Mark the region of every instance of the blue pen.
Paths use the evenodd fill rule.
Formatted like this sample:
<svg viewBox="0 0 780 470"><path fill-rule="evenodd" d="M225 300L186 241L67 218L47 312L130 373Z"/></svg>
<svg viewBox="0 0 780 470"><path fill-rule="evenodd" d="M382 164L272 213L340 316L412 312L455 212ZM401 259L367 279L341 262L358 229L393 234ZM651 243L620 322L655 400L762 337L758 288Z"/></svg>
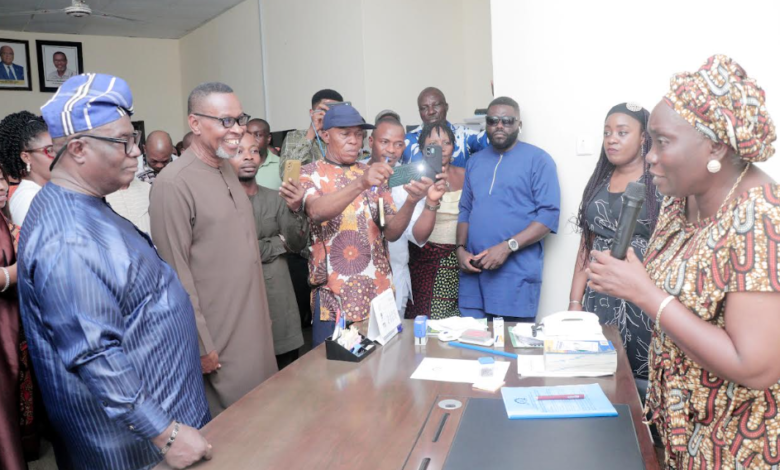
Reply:
<svg viewBox="0 0 780 470"><path fill-rule="evenodd" d="M519 356L517 354L505 352L473 345L461 343L456 341L453 341L448 343L451 346L464 349L468 349L501 356L512 358L516 358Z"/></svg>

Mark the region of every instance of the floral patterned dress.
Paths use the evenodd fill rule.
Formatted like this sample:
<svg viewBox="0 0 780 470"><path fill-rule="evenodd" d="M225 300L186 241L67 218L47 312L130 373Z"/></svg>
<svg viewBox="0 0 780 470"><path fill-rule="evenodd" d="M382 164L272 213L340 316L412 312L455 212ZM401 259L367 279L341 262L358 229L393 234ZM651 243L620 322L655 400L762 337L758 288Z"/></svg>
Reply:
<svg viewBox="0 0 780 470"><path fill-rule="evenodd" d="M666 198L646 256L647 271L658 287L675 296L684 306L704 320L720 328L725 328L725 306L728 292L780 292L780 187L774 183L749 190L722 208L712 217L693 224L686 220L685 199ZM673 469L777 469L780 464L780 414L778 410L780 382L764 390L751 389L712 374L693 361L666 334L655 332L652 339L649 363L650 379L646 407L664 442L667 467Z"/></svg>

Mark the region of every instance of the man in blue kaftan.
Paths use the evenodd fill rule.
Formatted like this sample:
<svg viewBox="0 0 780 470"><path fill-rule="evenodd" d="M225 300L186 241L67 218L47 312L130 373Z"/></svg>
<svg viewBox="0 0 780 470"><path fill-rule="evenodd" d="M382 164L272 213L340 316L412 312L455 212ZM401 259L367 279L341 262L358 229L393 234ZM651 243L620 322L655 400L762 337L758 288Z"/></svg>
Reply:
<svg viewBox="0 0 780 470"><path fill-rule="evenodd" d="M148 237L112 210L103 197L131 183L139 157L138 136L131 125L132 95L124 79L98 74L85 74L70 78L41 110L56 148L61 148L52 162L51 181L35 196L22 229L18 253L18 284L21 315L36 376L54 433L55 453L59 469L148 469L163 460L175 468L183 468L203 458L210 458L210 446L197 430L210 420L201 371L195 318L189 297L172 268L162 261Z"/></svg>
<svg viewBox="0 0 780 470"><path fill-rule="evenodd" d="M518 104L510 98L500 97L491 102L486 120L491 146L475 155L468 161L460 206L456 244L456 250L461 270L459 290L459 307L462 315L480 318L498 316L533 320L537 312L542 280L543 254L543 239L548 233L557 231L560 208L560 193L555 163L547 153L532 145L518 141L521 124Z"/></svg>

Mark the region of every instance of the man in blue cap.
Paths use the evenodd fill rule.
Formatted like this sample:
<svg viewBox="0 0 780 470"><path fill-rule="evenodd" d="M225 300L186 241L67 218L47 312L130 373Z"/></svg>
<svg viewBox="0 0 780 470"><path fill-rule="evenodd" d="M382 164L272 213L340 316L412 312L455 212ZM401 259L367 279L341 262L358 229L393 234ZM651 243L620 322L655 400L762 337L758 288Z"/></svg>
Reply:
<svg viewBox="0 0 780 470"><path fill-rule="evenodd" d="M393 283L386 243L399 239L409 224L416 202L412 196L397 212L387 182L394 169L386 162L375 163L369 166L358 161L363 140L363 131L375 127L366 123L357 110L349 105L333 106L325 114L320 135L326 146L326 153L323 159L304 166L301 171L300 182L304 192L302 205L310 222L311 254L309 258L309 282L312 287L313 347L319 344L333 332L335 318L338 310L350 321L361 321L368 318L371 300L391 288ZM424 194L430 183L412 182L406 189L411 193ZM285 188L289 181L283 185L282 195L287 199Z"/></svg>
<svg viewBox="0 0 780 470"><path fill-rule="evenodd" d="M150 239L109 207L103 198L132 181L139 157L138 136L131 125L132 95L124 79L102 74L85 74L68 79L41 109L58 154L52 162L51 181L38 193L29 210L18 246L18 286L21 314L38 383L55 433L54 444L59 469L149 469L163 459L174 468L183 468L211 455L211 447L197 430L210 420L200 369L196 328L190 299L172 269L160 259Z"/></svg>

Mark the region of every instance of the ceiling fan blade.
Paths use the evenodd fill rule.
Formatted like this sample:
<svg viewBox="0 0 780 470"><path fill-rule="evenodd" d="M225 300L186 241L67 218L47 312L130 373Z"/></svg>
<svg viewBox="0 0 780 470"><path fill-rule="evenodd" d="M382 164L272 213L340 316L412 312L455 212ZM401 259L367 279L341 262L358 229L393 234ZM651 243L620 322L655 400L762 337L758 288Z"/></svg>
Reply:
<svg viewBox="0 0 780 470"><path fill-rule="evenodd" d="M49 14L64 13L64 9L48 9L46 10L35 10L18 12L0 13L0 17L23 16Z"/></svg>
<svg viewBox="0 0 780 470"><path fill-rule="evenodd" d="M103 18L120 20L132 22L139 22L140 20L132 18L115 15L95 10L92 10L92 16L97 17Z"/></svg>

